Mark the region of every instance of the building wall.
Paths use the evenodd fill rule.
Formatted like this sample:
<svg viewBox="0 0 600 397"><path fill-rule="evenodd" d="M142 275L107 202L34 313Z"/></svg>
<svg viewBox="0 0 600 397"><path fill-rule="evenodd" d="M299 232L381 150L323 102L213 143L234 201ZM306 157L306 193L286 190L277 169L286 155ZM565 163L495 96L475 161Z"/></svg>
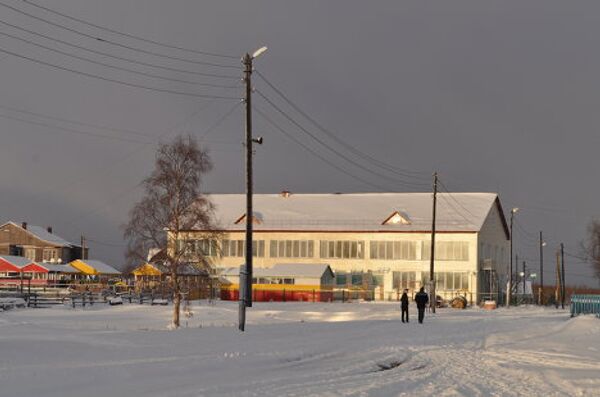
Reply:
<svg viewBox="0 0 600 397"><path fill-rule="evenodd" d="M22 228L11 223L8 223L1 228L0 235L0 255L10 255L10 245L22 246L22 252L21 256L25 256L34 261L40 262L52 257L56 259L60 258L64 264L80 257L81 253L81 248L77 247L75 248L56 246L37 238ZM44 254L45 250L49 256L46 258ZM2 231L7 229L8 232Z"/></svg>
<svg viewBox="0 0 600 397"><path fill-rule="evenodd" d="M334 272L366 272L370 271L380 276L383 281L383 291L382 298L395 300L397 293L393 285L393 272L416 272L415 283L416 289L426 280L421 280L421 272L428 272L430 267L429 252L423 253L424 243L429 245L431 238L431 233L354 232L276 232L254 231L254 237L255 241L265 240L264 256L260 257L255 256L253 262L256 268L269 268L278 263L324 263L329 264ZM468 274L468 290L474 294L478 291L476 286L478 263L478 234L473 232L447 233L441 232L436 234L436 242L464 242L468 244L468 260L436 260L435 272L460 272ZM371 259L371 245L372 241L383 241L387 242L402 241L416 241L416 256L415 260L399 259ZM320 258L320 241L364 241L363 259ZM314 240L313 257L303 258L270 257L270 244L270 240ZM213 258L214 265L218 268L238 267L245 262L243 256L229 257L222 256ZM227 232L223 237L224 240L244 240L245 236L243 231ZM195 239L195 233L181 233L181 239Z"/></svg>
<svg viewBox="0 0 600 397"><path fill-rule="evenodd" d="M502 221L502 216L497 206L494 205L485 220L478 237L478 246L477 244L479 262L478 266L481 271L487 263L491 262L491 266L497 277L499 284L500 290L504 289L510 257L510 242L506 234ZM482 285L480 289L486 289Z"/></svg>

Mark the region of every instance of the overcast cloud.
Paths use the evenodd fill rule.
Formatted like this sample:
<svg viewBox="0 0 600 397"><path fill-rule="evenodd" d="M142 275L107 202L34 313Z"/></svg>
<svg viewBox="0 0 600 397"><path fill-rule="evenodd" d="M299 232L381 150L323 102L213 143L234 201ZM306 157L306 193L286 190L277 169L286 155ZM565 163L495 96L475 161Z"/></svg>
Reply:
<svg viewBox="0 0 600 397"><path fill-rule="evenodd" d="M437 170L450 191L498 191L506 211L517 205L520 226L515 235L516 252L537 268L536 240L539 229L547 235L548 280L554 279L551 267L555 247L563 240L569 252L576 254L588 221L598 213L597 152L599 145L600 53L597 49L600 32L600 2L528 1L225 1L106 0L102 1L38 0L39 4L108 27L184 47L235 55L266 45L270 48L256 63L256 67L308 113L349 144L377 158L406 169L428 173ZM91 239L92 256L119 266L122 262L121 225L140 192L136 185L150 172L153 161L153 141L168 132L195 134L210 146L215 166L204 187L210 192L243 192L243 116L241 106L214 130L204 133L236 104L236 100L210 100L149 91L85 77L0 53L0 165L0 205L2 218L53 226L58 235L77 241L82 233ZM286 189L296 192L368 191L374 188L327 165L273 129L256 115L255 134L264 136L266 144L256 149L256 192L275 192ZM240 97L241 90L202 88L135 75L76 60L0 35L0 49L92 74L165 89ZM88 48L177 68L240 75L240 69L223 69L161 59L81 37L0 6L0 20ZM0 24L0 31L76 55L168 77L216 83L235 81L153 70L78 50ZM287 131L354 175L393 191L415 190L354 168L309 140L256 96L255 104L277 120ZM4 4L91 34L170 55L193 57L102 32L47 13L18 0L0 0ZM11 111L7 107L118 129L133 130L147 135L95 129ZM567 282L589 282L590 269L567 257ZM21 121L17 118L137 141L122 141L58 130ZM255 87L283 106L284 102L255 75ZM197 56L197 60L220 61L237 67L239 61Z"/></svg>

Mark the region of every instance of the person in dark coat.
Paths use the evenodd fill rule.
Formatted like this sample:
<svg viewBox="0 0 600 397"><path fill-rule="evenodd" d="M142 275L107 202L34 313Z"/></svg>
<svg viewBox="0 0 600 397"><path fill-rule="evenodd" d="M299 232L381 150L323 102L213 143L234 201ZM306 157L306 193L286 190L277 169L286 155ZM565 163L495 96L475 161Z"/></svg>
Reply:
<svg viewBox="0 0 600 397"><path fill-rule="evenodd" d="M402 320L403 324L404 322L408 323L409 321L408 309L409 307L409 299L407 294L408 290L406 289L405 288L402 295L400 300L401 302L401 312Z"/></svg>
<svg viewBox="0 0 600 397"><path fill-rule="evenodd" d="M424 292L424 287L421 287L419 291L416 295L414 299L417 305L418 313L418 319L419 323L423 323L425 309L429 301L428 293Z"/></svg>

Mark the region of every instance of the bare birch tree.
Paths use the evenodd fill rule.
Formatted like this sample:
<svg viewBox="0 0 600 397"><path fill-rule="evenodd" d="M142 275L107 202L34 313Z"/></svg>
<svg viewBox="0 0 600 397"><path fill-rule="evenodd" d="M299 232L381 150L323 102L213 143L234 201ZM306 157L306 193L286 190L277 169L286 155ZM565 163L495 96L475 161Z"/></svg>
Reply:
<svg viewBox="0 0 600 397"><path fill-rule="evenodd" d="M170 285L173 296L173 315L172 326L176 328L180 325L181 286L179 277L181 268L188 262L190 252L186 243L186 232L194 229L203 230L203 238L210 242L219 234L213 220L213 207L207 196L202 193L201 186L204 175L212 169L212 163L207 151L199 146L192 137L177 137L172 142L160 145L157 151L154 170L150 176L143 180L144 196L130 211L128 224L124 225L124 237L128 240L127 255L129 263L145 261L149 250L158 248L162 251L170 278ZM198 249L194 251L194 262L207 263L205 253Z"/></svg>

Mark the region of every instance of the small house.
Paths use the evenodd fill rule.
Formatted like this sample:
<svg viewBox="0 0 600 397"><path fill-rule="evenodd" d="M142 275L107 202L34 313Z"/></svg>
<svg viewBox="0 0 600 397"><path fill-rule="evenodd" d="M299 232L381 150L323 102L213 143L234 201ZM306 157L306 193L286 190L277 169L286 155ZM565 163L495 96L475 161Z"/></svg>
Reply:
<svg viewBox="0 0 600 397"><path fill-rule="evenodd" d="M253 268L253 301L318 301L323 302L332 300L335 277L331 267L327 264L277 264L270 268ZM221 287L221 300L237 300L239 296L239 268L231 268L224 271L219 274L224 281Z"/></svg>

